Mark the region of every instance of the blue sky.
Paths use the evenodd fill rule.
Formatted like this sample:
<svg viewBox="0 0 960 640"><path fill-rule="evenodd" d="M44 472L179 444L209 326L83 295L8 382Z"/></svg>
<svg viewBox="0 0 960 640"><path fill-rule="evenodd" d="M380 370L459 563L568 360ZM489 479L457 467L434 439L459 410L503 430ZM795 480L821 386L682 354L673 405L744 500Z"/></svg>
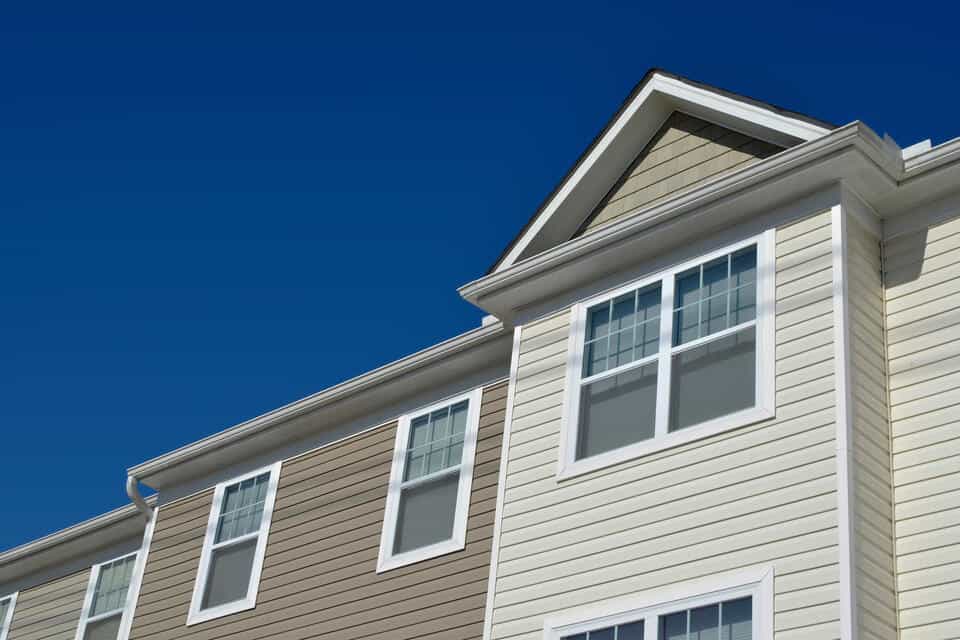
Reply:
<svg viewBox="0 0 960 640"><path fill-rule="evenodd" d="M456 287L482 274L649 67L656 66L841 124L858 118L906 145L931 136L935 143L960 135L955 16L922 2L888 11L877 5L817 3L730 4L563 2L538 3L174 3L5 3L0 12L0 481L7 490L0 512L0 550L124 504L125 468L475 326L483 314L458 298Z"/></svg>

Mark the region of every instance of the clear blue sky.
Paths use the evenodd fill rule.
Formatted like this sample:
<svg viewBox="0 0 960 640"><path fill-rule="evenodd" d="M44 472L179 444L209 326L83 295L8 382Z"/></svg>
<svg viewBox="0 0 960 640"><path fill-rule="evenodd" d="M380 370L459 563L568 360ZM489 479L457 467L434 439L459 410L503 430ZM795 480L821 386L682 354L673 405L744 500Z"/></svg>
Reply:
<svg viewBox="0 0 960 640"><path fill-rule="evenodd" d="M0 550L124 504L124 468L478 325L481 313L459 299L454 288L482 274L645 72L654 65L840 124L859 118L905 145L930 136L936 143L960 134L956 116L960 82L953 16L919 3L903 6L762 3L756 6L657 2L548 3L322 3L4 3L0 11L0 438Z"/></svg>

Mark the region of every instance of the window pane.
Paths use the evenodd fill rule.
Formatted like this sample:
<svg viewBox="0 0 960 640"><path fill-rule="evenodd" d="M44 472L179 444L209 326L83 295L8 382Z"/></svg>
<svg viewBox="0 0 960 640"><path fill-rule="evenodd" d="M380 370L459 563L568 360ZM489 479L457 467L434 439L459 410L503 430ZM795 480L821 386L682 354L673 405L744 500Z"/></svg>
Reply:
<svg viewBox="0 0 960 640"><path fill-rule="evenodd" d="M585 633L581 633L574 635L570 636L566 636L561 640L587 640L587 634Z"/></svg>
<svg viewBox="0 0 960 640"><path fill-rule="evenodd" d="M583 376L588 377L656 353L658 346L661 288L658 284L634 291L598 305L588 310L583 363Z"/></svg>
<svg viewBox="0 0 960 640"><path fill-rule="evenodd" d="M606 336L609 330L610 303L604 303L588 310L587 329L586 336L588 340Z"/></svg>
<svg viewBox="0 0 960 640"><path fill-rule="evenodd" d="M402 489L398 509L397 525L394 546L394 553L401 553L450 539L453 533L453 526L457 503L459 480L459 473L451 474L415 487Z"/></svg>
<svg viewBox="0 0 960 640"><path fill-rule="evenodd" d="M0 601L0 626L1 628L6 618L7 613L9 608L10 599Z"/></svg>
<svg viewBox="0 0 960 640"><path fill-rule="evenodd" d="M615 640L615 627L610 627L600 630L590 631L588 636L588 640Z"/></svg>
<svg viewBox="0 0 960 640"><path fill-rule="evenodd" d="M469 401L462 401L455 404L416 418L411 421L408 449L406 455L406 467L404 473L404 481L416 479L460 464L462 460L463 441L465 434L469 405Z"/></svg>
<svg viewBox="0 0 960 640"><path fill-rule="evenodd" d="M118 636L122 615L118 615L86 624L84 640L116 640Z"/></svg>
<svg viewBox="0 0 960 640"><path fill-rule="evenodd" d="M585 458L653 437L654 433L656 401L657 362L656 362L601 380L585 385L581 391L577 459Z"/></svg>
<svg viewBox="0 0 960 640"><path fill-rule="evenodd" d="M752 601L750 597L722 603L722 615L721 640L752 640Z"/></svg>
<svg viewBox="0 0 960 640"><path fill-rule="evenodd" d="M756 352L755 327L749 327L732 335L705 344L673 356L669 429L675 431L755 405Z"/></svg>
<svg viewBox="0 0 960 640"><path fill-rule="evenodd" d="M632 623L618 626L617 636L617 640L643 640L643 621L640 621Z"/></svg>
<svg viewBox="0 0 960 640"><path fill-rule="evenodd" d="M661 631L660 635L661 640L687 640L687 612L683 611L660 617Z"/></svg>
<svg viewBox="0 0 960 640"><path fill-rule="evenodd" d="M690 610L690 627L689 640L719 640L719 605L711 605Z"/></svg>
<svg viewBox="0 0 960 640"><path fill-rule="evenodd" d="M674 347L754 319L756 315L756 247L750 247L712 261L677 276L674 312Z"/></svg>
<svg viewBox="0 0 960 640"><path fill-rule="evenodd" d="M100 567L99 573L89 615L94 616L124 608L125 603L135 561L135 556L130 556Z"/></svg>
<svg viewBox="0 0 960 640"><path fill-rule="evenodd" d="M246 598L249 586L257 543L257 538L217 549L212 552L206 590L202 607L206 609Z"/></svg>
<svg viewBox="0 0 960 640"><path fill-rule="evenodd" d="M269 472L227 487L224 492L222 505L215 539L217 543L229 540L257 531L260 527L270 476Z"/></svg>
<svg viewBox="0 0 960 640"><path fill-rule="evenodd" d="M583 368L583 376L588 377L602 372L607 369L608 337L604 337L592 342L585 344L585 350Z"/></svg>

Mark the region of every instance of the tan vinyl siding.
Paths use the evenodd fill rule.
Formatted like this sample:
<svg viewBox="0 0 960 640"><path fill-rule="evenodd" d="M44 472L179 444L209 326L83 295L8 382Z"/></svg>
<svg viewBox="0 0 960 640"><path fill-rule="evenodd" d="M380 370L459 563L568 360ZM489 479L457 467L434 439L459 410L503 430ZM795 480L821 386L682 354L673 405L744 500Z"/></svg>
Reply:
<svg viewBox="0 0 960 640"><path fill-rule="evenodd" d="M857 619L861 639L897 640L897 620L893 531L893 497L887 400L887 385L884 334L884 313L879 240L868 232L852 217L847 222L847 262L849 290L851 390L853 426L851 445L852 449L853 517L852 521Z"/></svg>
<svg viewBox="0 0 960 640"><path fill-rule="evenodd" d="M588 219L584 229L588 231L640 207L709 179L775 154L782 149L774 145L679 112L674 112Z"/></svg>
<svg viewBox="0 0 960 640"><path fill-rule="evenodd" d="M834 357L832 334L831 219L828 212L798 222L777 231L777 286L776 419L735 430L560 482L556 478L569 316L567 310L522 328L517 386L510 443L492 629L493 639L541 640L544 617L575 607L739 568L767 564L775 565L776 639L810 638L829 639L839 637L839 595Z"/></svg>
<svg viewBox="0 0 960 640"><path fill-rule="evenodd" d="M78 572L20 592L17 600L11 625L7 640L74 640L79 622L89 576L89 570Z"/></svg>
<svg viewBox="0 0 960 640"><path fill-rule="evenodd" d="M156 640L229 638L233 640L360 638L378 640L461 638L465 640L481 637L489 564L507 384L503 382L484 389L465 550L378 574L376 564L397 424L390 424L284 462L268 542L256 608L189 627L185 625L213 491L209 491L161 508L130 638L136 640Z"/></svg>
<svg viewBox="0 0 960 640"><path fill-rule="evenodd" d="M891 418L895 496L896 541L901 640L939 640L960 635L960 416L960 292L957 287L960 270L960 217L936 226L922 229L888 240L884 248Z"/></svg>

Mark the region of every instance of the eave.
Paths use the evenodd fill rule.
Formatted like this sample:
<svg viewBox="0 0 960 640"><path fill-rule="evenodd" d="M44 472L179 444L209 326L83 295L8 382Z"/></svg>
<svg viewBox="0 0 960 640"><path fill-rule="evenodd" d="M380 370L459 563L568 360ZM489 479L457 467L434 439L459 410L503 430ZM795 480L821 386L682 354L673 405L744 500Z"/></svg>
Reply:
<svg viewBox="0 0 960 640"><path fill-rule="evenodd" d="M601 277L638 260L638 256L653 255L665 245L732 224L765 209L806 195L828 185L843 181L871 203L894 191L903 173L903 164L898 150L882 140L863 123L854 122L745 168L704 183L696 188L638 209L622 219L467 284L459 289L461 296L509 325L523 308Z"/></svg>

